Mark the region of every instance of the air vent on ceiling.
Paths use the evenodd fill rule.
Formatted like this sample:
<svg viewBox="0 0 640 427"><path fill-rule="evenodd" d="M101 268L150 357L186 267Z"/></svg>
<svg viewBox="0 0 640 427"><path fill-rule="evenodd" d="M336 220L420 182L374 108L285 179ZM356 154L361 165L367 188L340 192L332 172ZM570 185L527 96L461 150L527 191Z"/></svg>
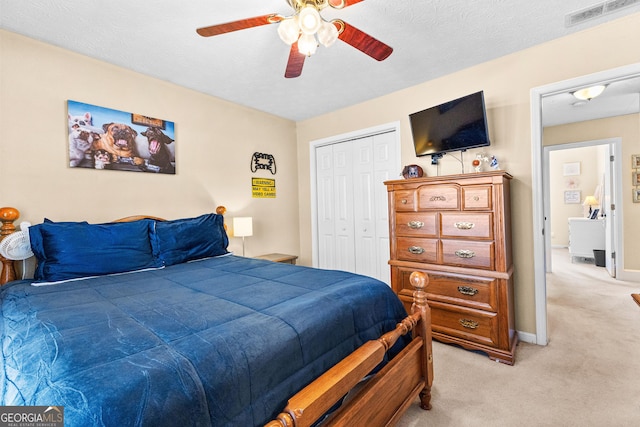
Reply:
<svg viewBox="0 0 640 427"><path fill-rule="evenodd" d="M612 13L627 7L640 4L640 0L610 0L595 5L566 15L565 18L565 26L568 27L576 25L602 16L606 14Z"/></svg>

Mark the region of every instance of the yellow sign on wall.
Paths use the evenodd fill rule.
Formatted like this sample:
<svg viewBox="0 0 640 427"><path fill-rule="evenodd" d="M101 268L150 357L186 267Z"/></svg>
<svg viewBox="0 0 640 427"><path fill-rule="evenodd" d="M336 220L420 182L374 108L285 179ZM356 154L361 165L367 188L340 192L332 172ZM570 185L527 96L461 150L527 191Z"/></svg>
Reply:
<svg viewBox="0 0 640 427"><path fill-rule="evenodd" d="M259 178L252 178L252 198L276 198L276 192L275 179Z"/></svg>

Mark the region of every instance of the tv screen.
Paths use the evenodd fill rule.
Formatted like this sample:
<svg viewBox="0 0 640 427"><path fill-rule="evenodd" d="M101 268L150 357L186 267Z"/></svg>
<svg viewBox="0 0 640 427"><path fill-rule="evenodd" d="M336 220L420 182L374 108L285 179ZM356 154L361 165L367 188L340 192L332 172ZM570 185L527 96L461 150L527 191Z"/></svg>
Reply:
<svg viewBox="0 0 640 427"><path fill-rule="evenodd" d="M435 155L451 151L463 150L490 145L486 116L483 91L480 91L409 115L415 150L417 156Z"/></svg>

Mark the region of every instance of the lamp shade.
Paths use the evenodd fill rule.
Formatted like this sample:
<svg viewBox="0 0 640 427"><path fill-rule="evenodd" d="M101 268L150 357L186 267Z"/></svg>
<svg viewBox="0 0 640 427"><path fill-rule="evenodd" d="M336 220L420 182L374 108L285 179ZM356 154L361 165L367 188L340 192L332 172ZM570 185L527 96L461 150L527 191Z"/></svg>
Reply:
<svg viewBox="0 0 640 427"><path fill-rule="evenodd" d="M241 237L252 236L253 231L252 226L252 217L233 217L233 228L234 236Z"/></svg>
<svg viewBox="0 0 640 427"><path fill-rule="evenodd" d="M592 195L586 197L583 203L583 206L593 206L598 205L598 200L597 202L596 198Z"/></svg>

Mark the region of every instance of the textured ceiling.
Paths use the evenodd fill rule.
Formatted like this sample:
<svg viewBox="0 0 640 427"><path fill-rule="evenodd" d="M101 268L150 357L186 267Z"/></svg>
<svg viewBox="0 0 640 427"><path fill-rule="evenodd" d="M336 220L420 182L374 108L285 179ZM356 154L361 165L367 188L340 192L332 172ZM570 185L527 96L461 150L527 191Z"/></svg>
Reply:
<svg viewBox="0 0 640 427"><path fill-rule="evenodd" d="M640 11L640 3L570 27L565 26L565 15L593 6L596 0L483 0L414 0L408 1L366 0L341 10L324 9L324 19L339 18L393 47L394 51L386 61L378 62L341 41L328 48L320 46L317 53L306 60L301 78L284 79L289 49L277 36L276 25L269 25L207 38L196 35L195 28L271 13L290 14L291 9L286 0L112 0L108 1L72 0L0 0L0 28L20 34L201 92L292 120L302 120L381 96L416 84L632 13Z"/></svg>

